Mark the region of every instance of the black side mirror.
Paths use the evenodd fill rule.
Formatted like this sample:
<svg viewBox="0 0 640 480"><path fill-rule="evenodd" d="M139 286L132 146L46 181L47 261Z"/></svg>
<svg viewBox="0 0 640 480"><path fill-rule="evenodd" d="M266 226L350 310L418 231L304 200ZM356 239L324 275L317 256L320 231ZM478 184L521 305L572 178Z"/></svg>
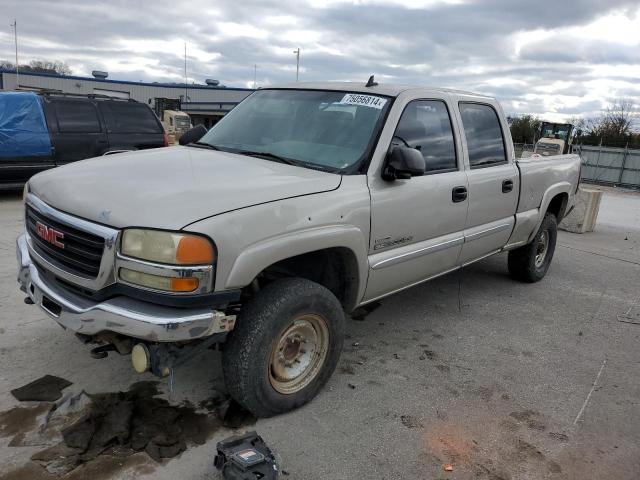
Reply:
<svg viewBox="0 0 640 480"><path fill-rule="evenodd" d="M414 176L420 176L424 175L425 167L425 161L421 152L415 148L399 145L394 145L388 154L382 172L382 177L384 180L391 181L398 179L408 179Z"/></svg>
<svg viewBox="0 0 640 480"><path fill-rule="evenodd" d="M187 131L180 137L179 142L180 145L185 145L199 141L207 132L207 129L202 124L198 124Z"/></svg>

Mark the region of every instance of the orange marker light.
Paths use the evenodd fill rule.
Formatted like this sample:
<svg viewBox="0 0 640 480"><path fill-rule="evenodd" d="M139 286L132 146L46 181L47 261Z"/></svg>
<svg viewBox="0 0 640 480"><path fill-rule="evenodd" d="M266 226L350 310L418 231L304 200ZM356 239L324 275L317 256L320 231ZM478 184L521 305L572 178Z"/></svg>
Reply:
<svg viewBox="0 0 640 480"><path fill-rule="evenodd" d="M212 264L215 259L213 247L210 242L203 238L189 235L180 239L176 252L176 261L178 264L191 265Z"/></svg>
<svg viewBox="0 0 640 480"><path fill-rule="evenodd" d="M171 290L175 292L187 292L194 291L198 286L199 282L197 278L171 278Z"/></svg>

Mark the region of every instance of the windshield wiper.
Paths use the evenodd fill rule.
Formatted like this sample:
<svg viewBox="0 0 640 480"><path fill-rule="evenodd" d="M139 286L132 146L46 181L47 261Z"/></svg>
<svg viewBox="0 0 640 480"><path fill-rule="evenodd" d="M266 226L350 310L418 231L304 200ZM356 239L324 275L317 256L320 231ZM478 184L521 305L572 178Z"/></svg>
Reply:
<svg viewBox="0 0 640 480"><path fill-rule="evenodd" d="M220 148L219 148L214 145L208 143L197 141L189 144L186 146L193 146L197 148L206 148L214 150L220 150Z"/></svg>
<svg viewBox="0 0 640 480"><path fill-rule="evenodd" d="M290 165L300 166L304 162L298 162L294 160L274 154L270 152L266 152L246 150L234 150L231 152L243 155L274 160L278 162Z"/></svg>

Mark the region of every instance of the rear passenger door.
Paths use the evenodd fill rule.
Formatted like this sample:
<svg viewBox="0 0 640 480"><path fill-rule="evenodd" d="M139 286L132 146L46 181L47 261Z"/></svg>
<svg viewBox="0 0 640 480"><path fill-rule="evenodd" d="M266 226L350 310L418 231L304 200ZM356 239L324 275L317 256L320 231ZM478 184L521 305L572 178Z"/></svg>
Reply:
<svg viewBox="0 0 640 480"><path fill-rule="evenodd" d="M143 103L107 100L98 102L106 122L109 147L109 151L126 150L137 150L164 146L164 129L151 109Z"/></svg>
<svg viewBox="0 0 640 480"><path fill-rule="evenodd" d="M55 117L55 123L50 125L52 142L54 149L54 157L57 166L62 165L75 161L102 155L106 148L107 144L106 134L94 101L84 98L55 98L47 100L47 107Z"/></svg>
<svg viewBox="0 0 640 480"><path fill-rule="evenodd" d="M445 99L421 99L409 101L403 109L391 143L404 144L419 150L425 159L425 175L404 180L384 181L379 174L370 175L368 179L371 193L371 219L370 270L365 299L371 300L456 268L463 241L463 234L467 213L467 181L458 141L455 137L450 107Z"/></svg>
<svg viewBox="0 0 640 480"><path fill-rule="evenodd" d="M465 241L461 254L460 263L465 264L497 251L507 243L514 225L514 215L517 207L519 186L519 177L517 167L512 158L508 158L507 141L507 126L502 124L495 105L463 101L458 104L461 122L469 164L468 177L468 214L464 233Z"/></svg>

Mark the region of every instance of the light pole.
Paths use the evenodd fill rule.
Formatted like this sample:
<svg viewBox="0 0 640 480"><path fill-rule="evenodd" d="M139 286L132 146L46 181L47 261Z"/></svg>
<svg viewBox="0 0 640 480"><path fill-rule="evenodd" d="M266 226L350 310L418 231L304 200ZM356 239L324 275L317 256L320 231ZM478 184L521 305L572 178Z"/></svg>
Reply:
<svg viewBox="0 0 640 480"><path fill-rule="evenodd" d="M300 48L296 48L298 49L292 52L295 54L296 54L296 82L298 82L299 78L299 73L300 53Z"/></svg>
<svg viewBox="0 0 640 480"><path fill-rule="evenodd" d="M188 84L187 79L188 81L187 72L187 45L185 41L184 44L184 66L185 88L185 99L184 97L185 103L185 107L188 101ZM181 109L184 110L184 107L183 109L181 105Z"/></svg>
<svg viewBox="0 0 640 480"><path fill-rule="evenodd" d="M19 87L19 75L18 54L18 50L17 29L17 21L18 20L14 19L14 23L11 25L14 29L15 49L15 58L16 80L16 89L20 88Z"/></svg>

